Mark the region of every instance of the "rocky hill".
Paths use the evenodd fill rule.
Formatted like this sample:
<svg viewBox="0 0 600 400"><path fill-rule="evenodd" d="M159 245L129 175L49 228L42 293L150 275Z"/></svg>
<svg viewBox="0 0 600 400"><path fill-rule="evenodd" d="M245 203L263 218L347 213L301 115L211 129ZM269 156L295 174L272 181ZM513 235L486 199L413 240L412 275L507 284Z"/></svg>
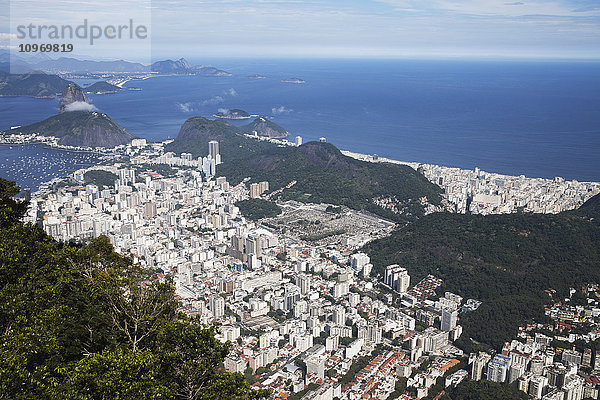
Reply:
<svg viewBox="0 0 600 400"><path fill-rule="evenodd" d="M182 126L175 140L167 146L166 150L178 153L187 152L194 154L194 156L206 156L208 153L208 142L212 140L216 140L220 142L220 152L224 159L231 160L235 160L245 158L262 150L271 146L269 143L259 142L245 138L239 133L241 129L222 119L212 120L202 117L191 117Z"/></svg>
<svg viewBox="0 0 600 400"><path fill-rule="evenodd" d="M104 81L100 81L84 88L85 92L88 93L102 94L111 93L115 93L123 89L122 88Z"/></svg>
<svg viewBox="0 0 600 400"><path fill-rule="evenodd" d="M105 114L93 111L72 111L70 112L64 112L46 119L37 123L7 131L7 133L18 133L31 134L35 133L47 136L52 136L60 138L59 143L62 145L84 147L104 147L109 148L124 144L131 142L133 138L126 130Z"/></svg>
<svg viewBox="0 0 600 400"><path fill-rule="evenodd" d="M229 119L234 120L249 119L253 116L249 114L249 113L243 110L239 109L233 109L229 110L224 110L220 111L213 115L214 117L222 119Z"/></svg>
<svg viewBox="0 0 600 400"><path fill-rule="evenodd" d="M334 146L328 143L310 142L298 147L278 147L271 143L244 137L241 133L247 132L248 126L239 128L224 120L211 120L201 117L194 117L187 120L181 128L177 137L165 150L178 153L189 152L197 156L205 156L208 152L208 141L213 140L219 141L223 164L217 168L217 174L228 177L229 182L236 184L248 177L251 182L269 181L271 190L277 190L295 181L294 185L281 193L281 198L308 202L340 204L359 210L363 209L391 219L401 221L410 220L422 215L424 210L421 199L426 198L428 202L436 204L440 202L441 189L407 166L385 163L368 163L345 156ZM400 204L404 212L400 215L377 205L373 199L382 198L393 198Z"/></svg>
<svg viewBox="0 0 600 400"><path fill-rule="evenodd" d="M259 136L263 136L271 138L284 138L289 136L289 134L284 128L280 126L268 119L263 117L258 117L251 123L241 128L245 133L252 134L255 132Z"/></svg>
<svg viewBox="0 0 600 400"><path fill-rule="evenodd" d="M19 127L8 131L5 133L41 134L39 135L57 137L61 145L84 147L113 147L128 143L134 138L128 132L104 113L94 111L82 89L75 84L70 83L64 90L59 105L59 113L44 120L27 126Z"/></svg>
<svg viewBox="0 0 600 400"><path fill-rule="evenodd" d="M343 205L359 210L365 210L398 221L411 220L424 214L420 199L426 198L428 202L435 204L440 202L441 189L407 166L385 163L368 163L343 155L332 143L310 142L298 147L271 147L235 163L224 163L217 172L226 176L232 183L236 183L247 177L251 178L250 182L269 181L271 190L276 190L296 181L294 185L284 190L280 196L285 200ZM402 215L380 207L375 203L374 198L393 198L402 205L403 211Z"/></svg>
<svg viewBox="0 0 600 400"><path fill-rule="evenodd" d="M0 72L0 96L19 96L42 97L55 97L65 89L71 82L61 78L55 75L51 75L40 72L35 72L23 74L12 74L4 72Z"/></svg>
<svg viewBox="0 0 600 400"><path fill-rule="evenodd" d="M60 99L58 112L61 113L73 110L75 103L82 103L89 104L89 100L83 91L77 84L71 83L63 91Z"/></svg>
<svg viewBox="0 0 600 400"><path fill-rule="evenodd" d="M170 60L166 60L154 62L151 66L151 71L161 74L190 75L217 76L231 76L231 74L225 71L215 68L201 65L193 66L186 60L182 58L176 61Z"/></svg>

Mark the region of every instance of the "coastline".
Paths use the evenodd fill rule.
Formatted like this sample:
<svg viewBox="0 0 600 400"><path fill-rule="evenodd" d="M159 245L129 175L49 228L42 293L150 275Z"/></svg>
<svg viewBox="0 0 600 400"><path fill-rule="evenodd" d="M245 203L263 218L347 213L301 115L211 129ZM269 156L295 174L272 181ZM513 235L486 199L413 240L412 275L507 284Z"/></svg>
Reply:
<svg viewBox="0 0 600 400"><path fill-rule="evenodd" d="M456 171L471 172L475 170L479 170L476 166L475 169L468 169L456 167L450 167L442 165L426 163L402 161L378 156L376 160L372 155L354 152L347 150L340 150L342 154L362 161L371 162L386 162L395 164L406 165L416 170L421 166L426 167L439 168ZM489 171L479 171L499 177L512 178L520 178L551 181L554 179L539 177L534 177L523 175L512 175ZM585 184L596 184L600 185L600 181L582 181L574 179L564 181L569 182L575 182Z"/></svg>
<svg viewBox="0 0 600 400"><path fill-rule="evenodd" d="M554 214L579 208L584 202L600 192L600 182L569 180L558 177L552 179L546 178L520 176L483 171L478 168L467 169L415 162L409 162L344 150L340 150L342 155L366 162L381 162L407 166L416 171L433 184L441 188L446 209L452 212L488 215L522 212ZM109 149L80 148L56 144L57 138L35 136L4 137L0 144L4 146L41 144L44 148L60 150L66 152L94 154L103 158L114 158L127 152L127 145ZM255 140L266 141L282 146L296 146L296 144L284 139L275 139L244 134L244 136ZM394 202L393 198L382 200L383 202Z"/></svg>

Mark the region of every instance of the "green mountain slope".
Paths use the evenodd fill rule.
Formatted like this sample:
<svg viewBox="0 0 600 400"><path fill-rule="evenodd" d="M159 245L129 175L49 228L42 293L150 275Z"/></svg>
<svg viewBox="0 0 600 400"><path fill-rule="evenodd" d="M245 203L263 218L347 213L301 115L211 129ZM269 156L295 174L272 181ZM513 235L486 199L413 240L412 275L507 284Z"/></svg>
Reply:
<svg viewBox="0 0 600 400"><path fill-rule="evenodd" d="M441 189L427 181L423 176L406 166L383 163L368 163L345 156L331 143L310 142L298 147L274 147L235 163L226 163L218 169L218 173L228 177L234 184L247 177L251 178L250 182L269 181L271 190L276 190L296 181L293 186L283 191L281 198L307 202L341 204L358 210L363 209L393 219L404 219L389 211L385 210L373 203L373 198L383 196L394 196L405 204L413 217L421 215L423 211L418 199L425 196L433 203L439 203Z"/></svg>
<svg viewBox="0 0 600 400"><path fill-rule="evenodd" d="M52 136L60 138L59 144L71 146L94 147L113 147L128 143L134 138L122 128L122 127L105 114L97 112L81 111L73 111L71 112L65 112L48 118L42 121L26 126L13 129L5 132L9 134L16 133L32 134L37 133L46 136Z"/></svg>
<svg viewBox="0 0 600 400"><path fill-rule="evenodd" d="M185 122L174 142L168 145L166 150L178 153L188 152L196 156L204 156L208 154L208 141L218 139L223 162L217 169L217 174L228 178L230 182L236 184L248 177L251 182L269 181L271 190L277 190L295 181L295 185L283 191L281 198L309 202L342 204L355 209L363 209L394 220L407 220L423 214L423 207L418 200L424 196L432 203L439 204L441 189L407 166L384 163L368 163L345 156L334 146L327 143L311 142L299 147L278 147L273 144L244 137L240 132L245 132L248 125L239 128L223 120L211 120L201 117L192 117ZM406 207L408 214L401 217L374 204L373 197L394 196Z"/></svg>
<svg viewBox="0 0 600 400"><path fill-rule="evenodd" d="M219 149L223 160L228 162L248 157L272 146L272 144L249 139L240 134L241 129L222 119L212 120L202 117L191 117L182 126L175 140L166 147L166 151L170 151L178 153L185 152L192 153L195 157L208 155L208 142L212 140L219 140Z"/></svg>
<svg viewBox="0 0 600 400"><path fill-rule="evenodd" d="M62 92L65 88L71 82L63 79L55 75L51 75L40 72L36 72L23 74L11 74L4 72L0 72L0 96L20 96L43 97L56 97L57 94Z"/></svg>
<svg viewBox="0 0 600 400"><path fill-rule="evenodd" d="M102 94L107 93L114 93L119 91L123 89L122 88L104 81L100 81L84 88L85 93L98 93Z"/></svg>
<svg viewBox="0 0 600 400"><path fill-rule="evenodd" d="M600 228L581 218L569 215L514 214L485 216L437 213L425 217L396 231L389 237L371 243L365 247L374 264L374 273L382 274L386 265L398 263L408 268L413 283L430 273L444 280L444 285L439 292L446 290L455 292L467 298L474 298L484 302L476 312L463 314L462 322L465 327L465 335L499 348L504 341L514 337L518 324L532 318L544 319L543 304L550 303L550 297L544 290L556 289L558 298L566 296L570 287L576 287L589 282L600 282Z"/></svg>
<svg viewBox="0 0 600 400"><path fill-rule="evenodd" d="M570 213L586 218L590 220L595 224L600 225L600 194L598 194L588 200L577 210L570 212Z"/></svg>
<svg viewBox="0 0 600 400"><path fill-rule="evenodd" d="M257 135L272 138L284 138L290 135L283 127L278 125L270 120L263 117L258 117L251 123L241 128L243 132L249 134L253 134L255 131Z"/></svg>

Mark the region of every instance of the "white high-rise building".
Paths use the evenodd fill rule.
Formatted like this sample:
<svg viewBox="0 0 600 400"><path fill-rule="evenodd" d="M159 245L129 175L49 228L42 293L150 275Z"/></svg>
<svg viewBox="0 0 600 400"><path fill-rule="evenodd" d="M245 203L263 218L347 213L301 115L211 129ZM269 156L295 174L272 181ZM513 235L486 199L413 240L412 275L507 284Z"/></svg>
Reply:
<svg viewBox="0 0 600 400"><path fill-rule="evenodd" d="M351 265L352 267L357 273L361 271L364 267L366 265L370 263L370 259L368 255L364 253L358 253L351 255Z"/></svg>
<svg viewBox="0 0 600 400"><path fill-rule="evenodd" d="M321 379L324 379L325 366L325 362L326 358L321 355L314 355L307 358L305 361L307 369L307 374L311 374L316 376Z"/></svg>
<svg viewBox="0 0 600 400"><path fill-rule="evenodd" d="M214 160L218 159L217 158L217 155L219 155L219 142L214 140L212 140L208 142L209 148L209 156Z"/></svg>
<svg viewBox="0 0 600 400"><path fill-rule="evenodd" d="M496 355L488 364L487 379L491 381L496 382L502 383L506 382L508 375L508 371L512 362L508 356L500 355Z"/></svg>
<svg viewBox="0 0 600 400"><path fill-rule="evenodd" d="M295 145L297 146L301 146L303 142L302 137L300 136L296 136L295 139Z"/></svg>
<svg viewBox="0 0 600 400"><path fill-rule="evenodd" d="M410 285L410 277L407 270L397 264L393 264L386 267L385 274L385 283L393 289L401 293L406 293Z"/></svg>
<svg viewBox="0 0 600 400"><path fill-rule="evenodd" d="M484 352L480 352L475 359L472 364L471 377L472 380L478 381L482 379L485 368L490 360L491 359L490 355Z"/></svg>
<svg viewBox="0 0 600 400"><path fill-rule="evenodd" d="M214 296L210 298L209 303L209 308L211 312L212 312L215 319L218 319L224 316L225 312L225 300L220 296Z"/></svg>
<svg viewBox="0 0 600 400"><path fill-rule="evenodd" d="M333 321L336 325L343 326L345 325L346 319L346 312L344 307L340 305L339 305L334 308L333 315Z"/></svg>
<svg viewBox="0 0 600 400"><path fill-rule="evenodd" d="M457 321L458 311L456 310L442 309L441 322L441 329L444 331L450 331L456 327L457 323Z"/></svg>
<svg viewBox="0 0 600 400"><path fill-rule="evenodd" d="M306 294L310 289L310 284L311 280L309 275L301 274L296 276L296 284L300 289L302 295Z"/></svg>

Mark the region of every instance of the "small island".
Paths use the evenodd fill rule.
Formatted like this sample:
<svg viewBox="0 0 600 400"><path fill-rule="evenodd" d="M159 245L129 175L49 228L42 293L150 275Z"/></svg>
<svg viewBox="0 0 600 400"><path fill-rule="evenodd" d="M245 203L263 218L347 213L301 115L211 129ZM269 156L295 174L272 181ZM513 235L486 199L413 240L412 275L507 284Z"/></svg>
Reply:
<svg viewBox="0 0 600 400"><path fill-rule="evenodd" d="M214 117L223 119L238 120L242 120L246 119L255 118L259 116L257 115L252 115L243 110L239 109L232 109L230 110L219 111L217 114L213 114Z"/></svg>
<svg viewBox="0 0 600 400"><path fill-rule="evenodd" d="M295 78L293 77L291 78L284 79L280 82L289 83L298 84L302 84L306 83L306 81L302 79L298 78Z"/></svg>
<svg viewBox="0 0 600 400"><path fill-rule="evenodd" d="M116 85L114 85L105 81L100 81L88 86L83 90L87 93L102 94L115 93L123 89Z"/></svg>
<svg viewBox="0 0 600 400"><path fill-rule="evenodd" d="M266 79L266 77L258 74L252 74L247 76L250 79Z"/></svg>

